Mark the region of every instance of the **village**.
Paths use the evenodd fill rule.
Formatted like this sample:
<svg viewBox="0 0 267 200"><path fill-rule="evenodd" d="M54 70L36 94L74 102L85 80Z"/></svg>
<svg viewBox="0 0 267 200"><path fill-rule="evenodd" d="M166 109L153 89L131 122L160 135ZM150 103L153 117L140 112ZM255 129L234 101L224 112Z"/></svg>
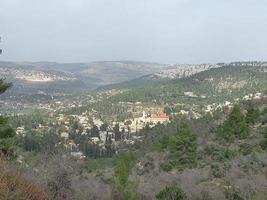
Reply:
<svg viewBox="0 0 267 200"><path fill-rule="evenodd" d="M94 103L114 94L110 91L105 94L101 93L96 96L90 96L76 97L76 99L65 99L64 101L54 100L54 102L49 104L39 104L41 110L46 114L48 123L39 124L35 130L40 134L41 134L48 130L55 130L60 137L64 142L65 148L70 150L71 154L75 157L80 158L86 157L81 150L81 140L76 139L81 137L85 139L82 142L91 145L96 146L103 151L107 151L107 144L112 145L115 153L118 151L121 145L133 145L142 142L143 135L141 133L143 129L152 128L158 124L166 124L170 122L172 118L178 115L196 119L201 117L205 113L212 113L219 109L223 109L224 107L231 108L235 102L224 101L224 103L216 104L215 103L207 105L201 108L196 105L189 108L183 107L183 104L174 104L173 107L179 107L180 109L172 110L169 105L147 104L139 102L132 103L130 102L119 102L117 106L125 108L125 112L129 113L130 117L120 120L112 115L110 116L104 115L93 109L89 109L85 106L85 102ZM260 93L259 93L245 95L241 100L259 99L263 95ZM17 134L23 135L27 130L23 127L17 127ZM190 92L185 92L185 95L195 98ZM71 113L65 112L66 108L71 109ZM74 114L74 110L83 112ZM240 101L240 99L236 99L235 101Z"/></svg>

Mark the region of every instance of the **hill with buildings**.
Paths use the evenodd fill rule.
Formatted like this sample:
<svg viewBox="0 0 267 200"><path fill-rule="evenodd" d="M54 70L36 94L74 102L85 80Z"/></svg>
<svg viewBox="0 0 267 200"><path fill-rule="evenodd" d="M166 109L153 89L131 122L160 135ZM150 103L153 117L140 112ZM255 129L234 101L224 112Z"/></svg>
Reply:
<svg viewBox="0 0 267 200"><path fill-rule="evenodd" d="M73 93L73 91L80 91L91 90L100 86L117 83L137 78L146 74L149 74L157 72L165 66L163 65L155 63L151 63L128 61L109 61L105 62L81 63L65 63L43 62L24 62L20 63L10 62L0 62L0 77L6 78L6 81L14 82L14 86L10 91L16 93L22 92L27 93L46 93L50 94L62 92L63 93Z"/></svg>
<svg viewBox="0 0 267 200"><path fill-rule="evenodd" d="M257 93L261 93L267 90L267 64L254 62L245 63L239 62L241 63L236 63L224 64L220 67L216 68L211 68L208 70L197 73L184 78L177 78L170 80L165 79L152 84L148 83L142 86L125 91L110 98L111 101L118 102L151 102L151 101L175 103L204 102L214 102L233 101L236 99L244 98L248 95Z"/></svg>

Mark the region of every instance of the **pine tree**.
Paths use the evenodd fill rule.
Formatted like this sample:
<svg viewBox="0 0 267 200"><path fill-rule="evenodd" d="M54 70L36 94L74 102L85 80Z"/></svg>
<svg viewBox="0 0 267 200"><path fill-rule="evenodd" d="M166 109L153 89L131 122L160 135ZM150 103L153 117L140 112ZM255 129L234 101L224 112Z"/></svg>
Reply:
<svg viewBox="0 0 267 200"><path fill-rule="evenodd" d="M249 124L255 124L260 115L260 114L259 110L254 108L252 104L253 103L250 103L248 109L247 107L246 122Z"/></svg>
<svg viewBox="0 0 267 200"><path fill-rule="evenodd" d="M12 154L12 152L11 147L13 142L12 138L15 136L15 132L11 127L9 124L7 119L2 116L0 116L0 154L8 155ZM0 79L0 94L3 94L6 90L12 86L12 84L11 83L7 83L2 79ZM1 55L2 51L0 48L0 53Z"/></svg>
<svg viewBox="0 0 267 200"><path fill-rule="evenodd" d="M249 134L249 127L247 123L246 124L246 119L239 106L234 106L233 110L232 111L229 115L227 120L223 123L221 127L219 127L219 135L227 141L233 141L235 138L242 139L246 138Z"/></svg>
<svg viewBox="0 0 267 200"><path fill-rule="evenodd" d="M170 146L170 151L172 155L171 157L173 158L174 164L179 170L183 170L185 168L194 168L197 164L196 158L197 156L197 150L196 135L192 133L191 129L189 127L186 123L182 123L179 129L178 128L178 132L172 139L171 137Z"/></svg>

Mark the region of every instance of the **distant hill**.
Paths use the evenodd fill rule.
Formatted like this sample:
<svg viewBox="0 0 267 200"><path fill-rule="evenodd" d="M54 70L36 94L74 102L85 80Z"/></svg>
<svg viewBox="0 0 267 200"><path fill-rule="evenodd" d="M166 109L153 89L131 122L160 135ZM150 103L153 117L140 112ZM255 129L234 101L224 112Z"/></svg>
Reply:
<svg viewBox="0 0 267 200"><path fill-rule="evenodd" d="M250 93L262 92L267 90L267 63L255 63L252 65L248 63L240 63L231 63L218 68L212 68L206 71L201 72L185 78L169 80L164 79L164 80L153 83L147 83L141 87L135 88L114 96L109 100L116 102L138 102L136 101L145 102L157 101L160 102L173 102L180 103L184 102L188 103L191 102L193 103L202 101L215 102L227 100L233 100L237 98L240 98Z"/></svg>
<svg viewBox="0 0 267 200"><path fill-rule="evenodd" d="M104 62L82 63L66 63L44 62L0 62L0 77L6 78L6 80L14 83L14 87L9 91L15 93L19 92L30 93L43 92L48 93L65 92L69 92L85 90L90 90L104 85L117 83L137 78L144 75L154 73L159 71L165 66L160 64L130 61L106 61Z"/></svg>
<svg viewBox="0 0 267 200"><path fill-rule="evenodd" d="M153 84L160 81L166 80L170 80L188 77L200 72L215 68L221 67L221 65L217 64L177 64L173 65L170 65L164 68L159 71L152 74L142 76L132 80L130 80L120 83L108 85L98 88L98 90L122 89L128 89L132 88L141 87L144 85L149 84Z"/></svg>

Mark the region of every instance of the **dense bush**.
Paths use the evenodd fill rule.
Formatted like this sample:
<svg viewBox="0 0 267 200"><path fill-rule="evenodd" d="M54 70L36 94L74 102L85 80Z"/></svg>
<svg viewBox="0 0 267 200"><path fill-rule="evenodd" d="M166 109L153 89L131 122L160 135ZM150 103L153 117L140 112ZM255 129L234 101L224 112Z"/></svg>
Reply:
<svg viewBox="0 0 267 200"><path fill-rule="evenodd" d="M266 128L262 130L263 139L261 140L260 145L263 150L266 150L267 148L267 126Z"/></svg>
<svg viewBox="0 0 267 200"><path fill-rule="evenodd" d="M116 158L116 162L115 173L117 179L119 183L123 188L127 186L126 185L128 180L128 176L130 175L133 165L134 165L135 157L132 153L124 152L123 152Z"/></svg>
<svg viewBox="0 0 267 200"><path fill-rule="evenodd" d="M223 164L215 163L214 162L211 166L211 172L212 176L216 178L220 178L224 176L225 174L225 172Z"/></svg>
<svg viewBox="0 0 267 200"><path fill-rule="evenodd" d="M167 187L159 192L156 196L156 199L161 200L186 200L188 199L186 194L181 188L173 186L169 187Z"/></svg>
<svg viewBox="0 0 267 200"><path fill-rule="evenodd" d="M218 145L212 144L211 145L207 145L204 150L205 157L206 156L207 156L212 160L222 162L220 161L224 161L229 160L233 158L237 155L237 151L233 149L225 148Z"/></svg>
<svg viewBox="0 0 267 200"><path fill-rule="evenodd" d="M8 155L12 154L12 149L14 141L15 132L11 127L8 122L7 119L1 116L0 117L0 154Z"/></svg>

